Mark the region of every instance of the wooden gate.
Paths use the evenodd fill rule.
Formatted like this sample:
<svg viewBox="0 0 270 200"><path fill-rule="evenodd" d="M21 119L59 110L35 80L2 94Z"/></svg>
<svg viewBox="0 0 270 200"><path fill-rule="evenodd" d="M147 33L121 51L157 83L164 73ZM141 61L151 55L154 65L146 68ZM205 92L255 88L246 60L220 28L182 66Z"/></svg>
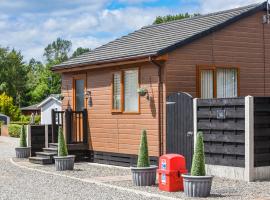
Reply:
<svg viewBox="0 0 270 200"><path fill-rule="evenodd" d="M167 119L166 148L166 153L176 153L185 156L187 168L190 172L191 167L193 152L193 97L186 93L175 93L167 97L167 103L166 101L167 109Z"/></svg>

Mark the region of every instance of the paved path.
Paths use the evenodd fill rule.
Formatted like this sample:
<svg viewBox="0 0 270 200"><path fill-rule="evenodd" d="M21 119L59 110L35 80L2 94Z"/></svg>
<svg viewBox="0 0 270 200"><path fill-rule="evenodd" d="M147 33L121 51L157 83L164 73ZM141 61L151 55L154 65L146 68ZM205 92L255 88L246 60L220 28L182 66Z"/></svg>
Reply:
<svg viewBox="0 0 270 200"><path fill-rule="evenodd" d="M161 199L159 198L153 198L127 191L102 186L104 185L97 185L93 183L86 182L62 176L57 176L23 168L13 165L10 161L10 157L14 157L14 149L18 140L11 138L0 137L0 199L4 200L8 199L13 200L40 200L56 199L59 200L66 199L64 200L88 199L98 200L107 199L143 199Z"/></svg>

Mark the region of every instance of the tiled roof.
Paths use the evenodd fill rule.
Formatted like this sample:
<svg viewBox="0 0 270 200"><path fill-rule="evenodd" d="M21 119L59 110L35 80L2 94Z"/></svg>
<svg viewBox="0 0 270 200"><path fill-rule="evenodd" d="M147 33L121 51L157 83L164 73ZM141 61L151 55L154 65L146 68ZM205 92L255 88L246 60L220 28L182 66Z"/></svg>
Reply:
<svg viewBox="0 0 270 200"><path fill-rule="evenodd" d="M144 56L149 56L160 55L173 50L194 40L204 36L212 32L220 29L242 18L250 15L258 11L266 8L266 2L258 4L254 4L247 6L200 16L170 22L162 24L146 26L134 32L108 43L93 50L71 59L58 65L54 66L53 70L61 68L67 68L82 65L88 65L106 62L116 61L122 59L134 58Z"/></svg>

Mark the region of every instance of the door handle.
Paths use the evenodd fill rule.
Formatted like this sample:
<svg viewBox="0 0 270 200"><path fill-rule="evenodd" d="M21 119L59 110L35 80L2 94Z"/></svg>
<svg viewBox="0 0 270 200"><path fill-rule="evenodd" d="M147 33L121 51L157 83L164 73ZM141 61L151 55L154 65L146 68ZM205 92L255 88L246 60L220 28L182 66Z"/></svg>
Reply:
<svg viewBox="0 0 270 200"><path fill-rule="evenodd" d="M193 136L194 133L192 131L188 131L190 132L187 132L187 136L189 137Z"/></svg>

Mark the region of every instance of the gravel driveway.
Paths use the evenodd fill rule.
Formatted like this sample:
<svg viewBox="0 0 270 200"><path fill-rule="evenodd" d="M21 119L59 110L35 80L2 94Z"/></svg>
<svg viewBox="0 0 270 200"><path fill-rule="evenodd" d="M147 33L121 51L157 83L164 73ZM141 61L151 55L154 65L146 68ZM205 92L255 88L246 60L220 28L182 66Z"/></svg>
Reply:
<svg viewBox="0 0 270 200"><path fill-rule="evenodd" d="M120 190L97 185L93 183L81 182L83 181L43 173L18 167L14 165L10 162L10 157L14 157L14 148L18 141L12 138L0 137L0 200L8 200L6 199L14 200L42 200L55 199L60 200L64 199L66 200L73 199L71 200L84 199L103 200L110 199L137 199L159 199L157 198L151 198L130 192Z"/></svg>
<svg viewBox="0 0 270 200"><path fill-rule="evenodd" d="M100 200L105 199L125 199L129 200L138 199L187 199L182 192L172 193L163 192L159 191L157 186L151 187L133 187L131 179L129 168L112 167L90 163L76 163L74 171L56 172L53 165L42 166L29 163L26 159L9 159L14 156L14 147L18 141L16 139L0 137L0 199L86 199ZM217 178L214 178L211 197L207 199L237 200L242 199L270 200L270 181L249 183L240 181L236 181Z"/></svg>

